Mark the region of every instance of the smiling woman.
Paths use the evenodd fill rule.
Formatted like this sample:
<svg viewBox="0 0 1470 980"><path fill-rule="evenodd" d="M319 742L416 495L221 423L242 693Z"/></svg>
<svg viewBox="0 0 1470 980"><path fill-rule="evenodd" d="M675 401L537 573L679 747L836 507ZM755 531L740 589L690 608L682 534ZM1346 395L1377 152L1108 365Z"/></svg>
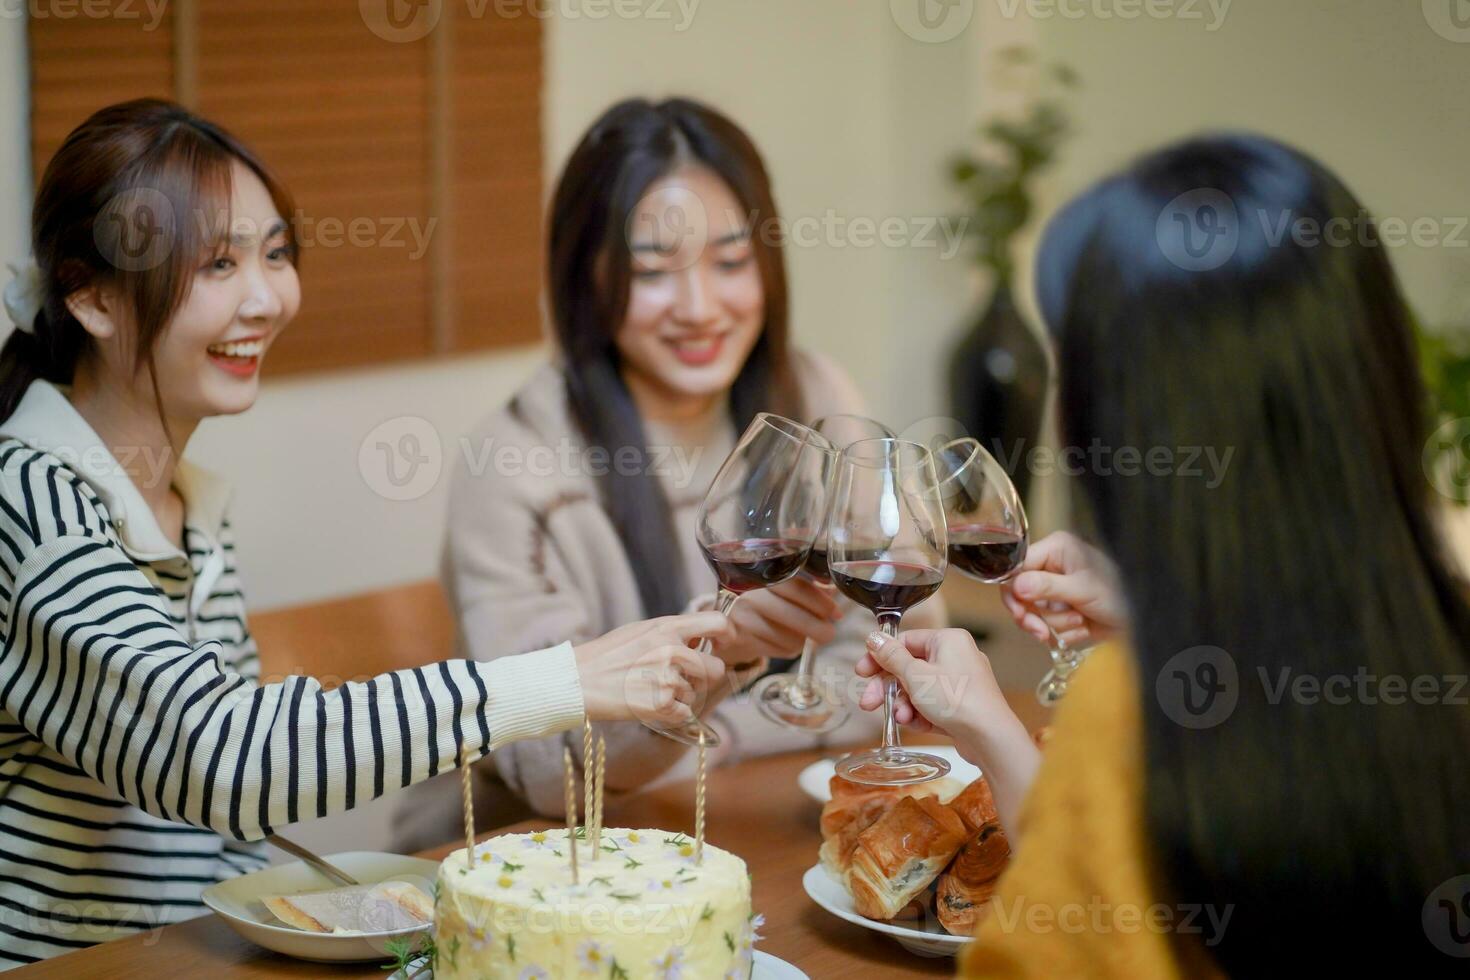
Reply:
<svg viewBox="0 0 1470 980"><path fill-rule="evenodd" d="M102 109L71 134L49 163L37 193L31 233L35 259L4 295L17 328L0 351L0 970L199 914L203 887L265 864L260 839L300 819L326 816L420 780L519 737L546 735L594 719L685 721L699 693L684 677L719 677L719 662L688 649L690 637L728 629L718 612L635 624L575 648L566 643L484 665L456 659L325 690L311 676L260 685L259 660L246 621L223 482L179 457L200 420L247 410L258 396L260 361L301 305L288 197L263 164L220 128L172 103L143 100ZM629 687L627 674L636 663L654 668Z"/></svg>
<svg viewBox="0 0 1470 980"><path fill-rule="evenodd" d="M530 459L550 447L575 446L577 451L552 473L465 462L453 478L443 571L467 654L481 660L536 647L549 635L591 635L646 616L673 613L712 598L716 582L698 546L695 524L700 502L739 434L760 411L804 418L864 412L852 381L828 359L790 347L785 269L780 236L753 233L779 223L767 169L751 139L730 118L685 98L655 103L636 99L614 105L594 122L568 159L553 197L548 232L548 293L560 354L469 436L467 444ZM735 634L714 649L729 666L758 665L735 676L750 683L769 660L790 663L809 636L818 642L817 679L841 698L867 629L862 616L807 580L797 579L743 596L731 614ZM714 764L816 744L822 737L778 728L724 684L699 713L722 737ZM659 778L693 775L693 754L638 724L608 727L608 790L629 792ZM561 814L563 747L580 760L584 743L576 738L531 740L496 758L494 773L538 813ZM453 823L453 806L431 807L415 794L401 810L401 847L443 840ZM854 718L827 738L850 741L874 736L875 722ZM931 601L919 619L943 618ZM502 821L513 815L485 810L483 817Z"/></svg>

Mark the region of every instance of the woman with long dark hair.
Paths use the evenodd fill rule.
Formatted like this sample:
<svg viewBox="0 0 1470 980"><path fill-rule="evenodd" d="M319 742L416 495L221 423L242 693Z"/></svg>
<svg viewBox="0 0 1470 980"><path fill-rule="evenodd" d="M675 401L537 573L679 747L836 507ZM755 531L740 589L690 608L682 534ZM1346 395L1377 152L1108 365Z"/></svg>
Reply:
<svg viewBox="0 0 1470 980"><path fill-rule="evenodd" d="M1035 752L1016 737L1016 721L996 705L987 663L971 642L950 632L910 633L859 666L868 675L883 667L914 684L931 671L974 675L960 702L904 706L952 732L1014 805L1003 816L1019 848L962 970L966 976L1313 976L1360 974L1366 949L1401 977L1462 972L1470 910L1470 719L1461 690L1470 664L1470 606L1435 523L1436 496L1422 469L1427 403L1414 356L1411 315L1366 213L1334 174L1301 153L1261 137L1197 138L1150 155L1072 202L1051 224L1039 260L1037 291L1060 352L1062 439L1070 446L1170 450L1177 461L1197 447L1234 452L1217 485L1186 468L1089 468L1079 483L1101 552L1067 538L1038 549L1011 599L1018 618L1035 630L1042 598L1073 603L1068 627L1083 635L1123 631L1083 665L1060 709L1033 785Z"/></svg>
<svg viewBox="0 0 1470 980"><path fill-rule="evenodd" d="M293 206L285 188L247 147L216 125L168 101L140 100L101 109L70 134L45 169L32 212L33 257L4 289L5 308L16 327L0 351L0 970L201 914L205 886L265 866L264 836L300 820L341 812L519 739L581 726L583 719L686 718L722 665L687 648L689 638L729 627L718 612L639 623L573 647L560 636L536 651L485 663L456 659L326 689L309 676L263 685L235 561L226 484L180 457L202 419L245 412L259 394L259 366L301 305Z"/></svg>
<svg viewBox="0 0 1470 980"><path fill-rule="evenodd" d="M695 520L702 497L739 434L758 412L768 411L807 421L829 414L862 412L852 381L829 360L792 347L780 221L766 168L751 138L723 114L691 100L632 100L613 105L587 131L564 166L548 214L547 290L558 355L477 430L468 442L475 451L511 447L518 459L541 459L541 468L461 467L452 485L444 574L469 654L481 659L537 645L548 632L579 634L662 612L678 612L714 592L715 580L697 547ZM777 660L796 657L808 636L827 646L817 654L817 675L841 697L862 648L863 623L818 587L799 579L743 597L731 614L734 636L715 650L746 684ZM817 743L819 738L775 727L727 685L702 710L724 739L713 762ZM630 791L694 758L684 747L634 724L606 726L609 789ZM540 814L560 814L562 745L581 758L582 740L573 735L530 742L494 763L499 776ZM863 716L826 738L852 740L871 734L871 720ZM443 837L437 824L412 840Z"/></svg>

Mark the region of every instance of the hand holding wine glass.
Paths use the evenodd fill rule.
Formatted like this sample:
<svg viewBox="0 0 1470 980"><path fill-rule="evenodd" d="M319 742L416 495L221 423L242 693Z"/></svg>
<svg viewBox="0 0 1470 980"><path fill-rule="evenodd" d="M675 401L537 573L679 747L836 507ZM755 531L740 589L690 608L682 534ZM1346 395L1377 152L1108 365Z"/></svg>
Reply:
<svg viewBox="0 0 1470 980"><path fill-rule="evenodd" d="M1032 545L1019 573L1002 586L1002 599L1019 627L1047 643L1049 629L1054 630L1073 648L1083 648L1101 643L1126 627L1128 617L1117 569L1108 557L1076 535L1065 531L1051 534Z"/></svg>
<svg viewBox="0 0 1470 980"><path fill-rule="evenodd" d="M883 703L882 682L885 677L896 677L904 693L897 707L898 720L920 731L938 730L951 736L961 756L984 771L1009 834L1016 832L1018 812L1039 766L1040 753L1025 726L1012 710L997 681L987 656L979 649L970 633L964 629L910 630L893 640L877 633L870 637L867 651L856 667L858 674L872 679L858 702L864 710L873 710Z"/></svg>
<svg viewBox="0 0 1470 980"><path fill-rule="evenodd" d="M799 573L808 558L826 502L826 485L835 454L823 438L806 427L776 415L762 413L754 418L721 468L701 505L697 533L700 547L719 583L717 610L728 614L740 595L780 583ZM703 703L695 706L695 718L683 725L653 729L683 744L717 746L720 737L697 717ZM709 654L713 646L708 639L700 645L700 653Z"/></svg>
<svg viewBox="0 0 1470 980"><path fill-rule="evenodd" d="M859 441L845 448L839 460L828 526L828 562L833 584L849 598L874 612L884 636L896 637L904 612L933 595L942 584L947 562L947 541L945 521L930 453L919 445L887 438ZM950 768L945 759L901 748L893 706L898 694L897 680L891 677L885 683L883 743L880 749L852 754L837 763L838 774L854 782L889 785L923 782L945 775Z"/></svg>

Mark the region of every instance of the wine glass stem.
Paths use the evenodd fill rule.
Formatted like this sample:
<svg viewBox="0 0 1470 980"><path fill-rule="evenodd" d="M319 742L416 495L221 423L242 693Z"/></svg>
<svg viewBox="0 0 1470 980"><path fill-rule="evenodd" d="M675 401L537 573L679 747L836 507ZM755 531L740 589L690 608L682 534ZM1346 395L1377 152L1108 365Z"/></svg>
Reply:
<svg viewBox="0 0 1470 980"><path fill-rule="evenodd" d="M794 707L805 708L813 702L813 680L815 641L808 636L804 643L798 664L795 683L789 693L788 700ZM826 591L834 591L831 586L818 585Z"/></svg>
<svg viewBox="0 0 1470 980"><path fill-rule="evenodd" d="M720 588L716 598L716 608L720 613L728 615L731 609L740 596L736 593ZM713 648L713 641L706 637L701 639L698 650L703 653L711 653Z"/></svg>
<svg viewBox="0 0 1470 980"><path fill-rule="evenodd" d="M794 707L805 708L810 704L813 683L812 678L814 659L815 641L809 636L805 641L798 665L795 682L789 693L789 701Z"/></svg>
<svg viewBox="0 0 1470 980"><path fill-rule="evenodd" d="M716 598L716 608L720 613L728 615L738 599L739 595L721 587ZM702 638L698 647L699 652L706 654L712 653L713 647L713 641L707 637ZM694 712L697 719L705 702L701 702L700 709ZM733 689L733 678L728 678Z"/></svg>
<svg viewBox="0 0 1470 980"><path fill-rule="evenodd" d="M890 675L886 678L884 694L884 728L882 746L884 750L900 747L900 739L894 709L898 693L898 683L896 678ZM878 615L879 630L889 638L897 638L902 612L885 612Z"/></svg>

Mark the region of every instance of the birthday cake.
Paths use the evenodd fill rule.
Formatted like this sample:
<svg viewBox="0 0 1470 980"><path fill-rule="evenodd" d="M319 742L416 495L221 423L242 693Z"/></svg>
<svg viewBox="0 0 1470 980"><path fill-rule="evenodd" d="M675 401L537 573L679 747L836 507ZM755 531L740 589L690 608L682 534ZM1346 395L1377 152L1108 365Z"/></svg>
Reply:
<svg viewBox="0 0 1470 980"><path fill-rule="evenodd" d="M471 861L463 848L449 855L440 866L435 897L435 980L532 980L536 978L601 977L610 980L695 980L750 977L760 919L752 916L750 879L743 860L706 843L701 849L686 835L660 830L602 829L595 857L585 827L574 832L578 869L574 885L567 829L498 836L475 845Z"/></svg>

